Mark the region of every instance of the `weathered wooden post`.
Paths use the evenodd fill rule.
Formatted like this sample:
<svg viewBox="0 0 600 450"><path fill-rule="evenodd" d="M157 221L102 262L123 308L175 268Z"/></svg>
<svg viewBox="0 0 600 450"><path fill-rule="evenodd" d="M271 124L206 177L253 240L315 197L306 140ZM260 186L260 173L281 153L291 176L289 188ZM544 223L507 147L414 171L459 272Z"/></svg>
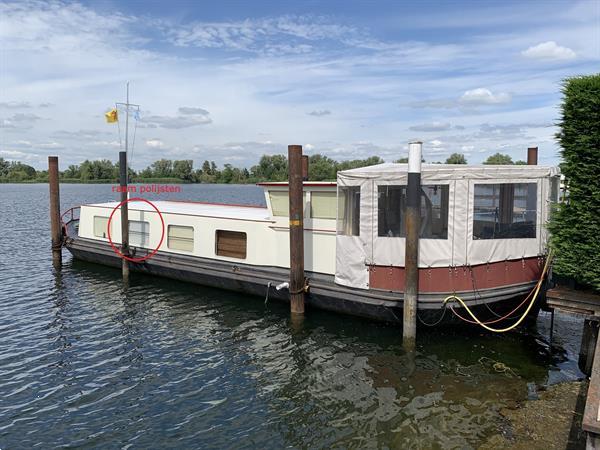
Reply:
<svg viewBox="0 0 600 450"><path fill-rule="evenodd" d="M302 177L303 181L308 181L309 177L308 173L309 171L309 159L308 155L302 155Z"/></svg>
<svg viewBox="0 0 600 450"><path fill-rule="evenodd" d="M60 211L59 175L58 162L58 156L48 156L48 163L49 187L49 204L50 212L51 238L53 265L56 269L60 269L62 262L62 245L63 241Z"/></svg>
<svg viewBox="0 0 600 450"><path fill-rule="evenodd" d="M129 262L125 257L129 255L129 235L128 212L128 205L127 201L128 197L127 162L127 152L122 150L119 154L120 182L121 202L123 202L121 206L121 252L124 257L122 257L122 274L124 281L129 281Z"/></svg>
<svg viewBox="0 0 600 450"><path fill-rule="evenodd" d="M421 170L422 142L410 142L409 147L408 174L406 209L405 270L405 281L403 315L403 342L406 348L413 349L415 345L419 274L418 269L418 256L420 221L421 185Z"/></svg>
<svg viewBox="0 0 600 450"><path fill-rule="evenodd" d="M303 206L302 146L298 145L288 145L289 192L289 223L290 245L290 306L292 314L304 314L304 287L305 283L304 270L304 249Z"/></svg>
<svg viewBox="0 0 600 450"><path fill-rule="evenodd" d="M527 157L527 165L537 165L538 163L538 147L530 147L528 148Z"/></svg>

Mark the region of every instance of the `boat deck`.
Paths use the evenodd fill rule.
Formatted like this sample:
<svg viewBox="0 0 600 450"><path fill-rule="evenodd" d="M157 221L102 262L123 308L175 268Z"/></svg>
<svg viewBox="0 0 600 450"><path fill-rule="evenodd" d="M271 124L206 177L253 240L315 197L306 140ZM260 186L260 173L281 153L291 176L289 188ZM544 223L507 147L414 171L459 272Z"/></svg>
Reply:
<svg viewBox="0 0 600 450"><path fill-rule="evenodd" d="M187 215L203 217L207 217L231 219L239 219L269 222L274 222L270 216L268 209L266 207L245 205L230 205L226 204L185 201L161 200L152 202L161 213ZM131 201L128 205L128 210L145 211L156 211L149 203L139 201ZM104 203L97 203L85 205L86 206L108 208L112 210L118 206L119 202L108 202Z"/></svg>

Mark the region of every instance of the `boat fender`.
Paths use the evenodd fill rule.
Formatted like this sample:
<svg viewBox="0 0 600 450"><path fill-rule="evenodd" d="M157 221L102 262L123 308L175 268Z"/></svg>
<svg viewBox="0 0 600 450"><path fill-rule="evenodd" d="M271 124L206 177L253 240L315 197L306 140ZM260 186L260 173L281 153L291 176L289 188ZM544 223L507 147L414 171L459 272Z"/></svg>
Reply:
<svg viewBox="0 0 600 450"><path fill-rule="evenodd" d="M279 291L283 289L289 289L289 284L288 282L284 282L275 286L276 290Z"/></svg>

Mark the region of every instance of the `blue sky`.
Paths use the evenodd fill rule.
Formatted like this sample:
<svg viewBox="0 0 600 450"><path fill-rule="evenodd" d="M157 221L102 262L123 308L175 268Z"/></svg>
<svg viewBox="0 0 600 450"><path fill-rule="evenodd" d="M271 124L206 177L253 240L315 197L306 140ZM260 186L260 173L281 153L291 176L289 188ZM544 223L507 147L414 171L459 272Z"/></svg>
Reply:
<svg viewBox="0 0 600 450"><path fill-rule="evenodd" d="M379 155L389 162L406 155L409 140L422 139L426 161L443 161L451 152L465 153L470 163L479 163L495 152L509 153L514 159L524 159L528 145L540 146L540 164L557 164L559 152L554 139L559 112L561 80L570 76L597 73L600 67L600 1L415 1L411 2L293 1L148 2L104 1L25 1L0 3L0 156L44 168L49 154L59 154L62 167L87 159L106 158L116 160L123 136L116 125L104 123L103 114L117 101L124 101L126 80L131 82L132 102L143 105L136 133L132 166L139 170L158 158L193 159L197 167L206 159L238 166L252 166L262 154L285 153L287 144L303 144L306 153L323 153L340 160Z"/></svg>

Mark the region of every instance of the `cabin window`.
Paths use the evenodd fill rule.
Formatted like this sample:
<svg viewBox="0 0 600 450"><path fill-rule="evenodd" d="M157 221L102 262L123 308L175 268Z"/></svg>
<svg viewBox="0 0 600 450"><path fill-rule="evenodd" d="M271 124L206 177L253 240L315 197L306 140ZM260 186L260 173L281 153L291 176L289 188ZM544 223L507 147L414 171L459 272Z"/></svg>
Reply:
<svg viewBox="0 0 600 450"><path fill-rule="evenodd" d="M420 238L431 239L447 239L448 233L449 189L449 185L427 185L421 187L421 211ZM406 237L405 227L406 195L407 186L399 185L379 185L378 190L378 237Z"/></svg>
<svg viewBox="0 0 600 450"><path fill-rule="evenodd" d="M108 224L109 218L100 216L94 216L93 227L93 233L95 237L108 238Z"/></svg>
<svg viewBox="0 0 600 450"><path fill-rule="evenodd" d="M194 228L188 226L170 225L168 226L167 241L167 245L169 249L179 250L191 252L194 250Z"/></svg>
<svg viewBox="0 0 600 450"><path fill-rule="evenodd" d="M247 239L247 235L245 232L241 232L225 230L216 230L216 254L220 256L243 259L246 259Z"/></svg>
<svg viewBox="0 0 600 450"><path fill-rule="evenodd" d="M537 183L504 183L502 184L475 184L474 193L473 239L536 238L537 199Z"/></svg>
<svg viewBox="0 0 600 450"><path fill-rule="evenodd" d="M338 212L337 233L341 235L356 236L360 236L360 186L353 186L349 187L338 187Z"/></svg>
<svg viewBox="0 0 600 450"><path fill-rule="evenodd" d="M139 247L144 247L148 246L149 238L149 230L150 226L149 222L129 220L129 245Z"/></svg>
<svg viewBox="0 0 600 450"><path fill-rule="evenodd" d="M336 219L336 199L337 197L335 192L311 192L311 218L324 219Z"/></svg>
<svg viewBox="0 0 600 450"><path fill-rule="evenodd" d="M289 216L289 198L288 191L269 191L269 195L271 206L273 216L282 216L286 217ZM304 193L304 206L306 203L306 193Z"/></svg>

